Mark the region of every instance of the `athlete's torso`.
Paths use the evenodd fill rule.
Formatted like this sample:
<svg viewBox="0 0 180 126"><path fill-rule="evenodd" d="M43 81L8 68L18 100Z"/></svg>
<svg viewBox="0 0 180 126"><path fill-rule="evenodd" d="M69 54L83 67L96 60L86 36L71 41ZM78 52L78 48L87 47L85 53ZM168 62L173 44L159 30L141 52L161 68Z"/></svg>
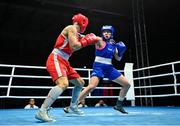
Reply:
<svg viewBox="0 0 180 126"><path fill-rule="evenodd" d="M73 30L75 27L76 26L70 25L66 27L65 27L61 33L58 37L54 46L54 48L53 53L58 55L67 60L68 60L70 56L71 56L74 51L71 47L70 44L71 46L71 44L68 38L69 31ZM80 37L77 31L76 36L78 40Z"/></svg>
<svg viewBox="0 0 180 126"><path fill-rule="evenodd" d="M108 64L108 65L112 64L111 61L112 63L112 59L114 55L115 51L115 49L116 49L114 45L109 43L110 42L106 42L106 44L104 48L102 49L96 49L95 56L96 56L95 59L95 63Z"/></svg>
<svg viewBox="0 0 180 126"><path fill-rule="evenodd" d="M55 44L54 48L62 51L68 54L68 55L72 55L72 51L70 47L68 38L61 34L60 34L57 39Z"/></svg>

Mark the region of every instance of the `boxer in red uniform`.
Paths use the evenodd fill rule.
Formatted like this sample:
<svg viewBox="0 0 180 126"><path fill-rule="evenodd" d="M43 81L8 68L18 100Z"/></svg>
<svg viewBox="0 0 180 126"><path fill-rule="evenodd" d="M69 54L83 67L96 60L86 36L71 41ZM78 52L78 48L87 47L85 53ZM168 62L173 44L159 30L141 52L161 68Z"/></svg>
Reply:
<svg viewBox="0 0 180 126"><path fill-rule="evenodd" d="M84 36L83 37L79 35L79 33L83 33L85 31L88 24L88 18L82 14L78 14L73 16L72 21L73 21L73 25L69 25L62 30L56 41L54 48L52 52L49 56L46 64L47 70L51 76L56 85L50 90L47 97L44 101L40 109L36 115L35 116L36 119L46 122L53 121L55 120L52 117L48 115L48 111L50 107L54 102L63 92L69 85L69 81L75 85L75 86L72 92L72 97L70 107L71 111L75 113L76 114L82 114L82 112L78 109L77 105L77 101L82 88L85 82L84 81L76 71L71 67L69 62L68 60L74 51L76 51L86 46L94 44L103 40L99 37L98 37L92 33Z"/></svg>

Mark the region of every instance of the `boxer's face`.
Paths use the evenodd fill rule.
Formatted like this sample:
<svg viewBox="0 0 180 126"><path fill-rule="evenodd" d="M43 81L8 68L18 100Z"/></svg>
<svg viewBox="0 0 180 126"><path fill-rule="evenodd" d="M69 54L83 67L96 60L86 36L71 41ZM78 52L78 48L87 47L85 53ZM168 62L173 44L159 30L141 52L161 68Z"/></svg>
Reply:
<svg viewBox="0 0 180 126"><path fill-rule="evenodd" d="M104 30L103 33L104 38L106 39L110 39L111 35L111 32L108 30Z"/></svg>

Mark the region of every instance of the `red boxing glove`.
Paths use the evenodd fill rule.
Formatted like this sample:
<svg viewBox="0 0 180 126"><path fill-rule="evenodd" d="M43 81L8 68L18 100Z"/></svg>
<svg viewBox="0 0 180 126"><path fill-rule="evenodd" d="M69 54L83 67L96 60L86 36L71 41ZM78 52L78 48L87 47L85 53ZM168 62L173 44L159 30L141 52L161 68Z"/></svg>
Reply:
<svg viewBox="0 0 180 126"><path fill-rule="evenodd" d="M97 43L98 41L98 39L95 34L91 33L92 34L88 34L84 37L80 39L80 42L82 46L83 47L93 44Z"/></svg>

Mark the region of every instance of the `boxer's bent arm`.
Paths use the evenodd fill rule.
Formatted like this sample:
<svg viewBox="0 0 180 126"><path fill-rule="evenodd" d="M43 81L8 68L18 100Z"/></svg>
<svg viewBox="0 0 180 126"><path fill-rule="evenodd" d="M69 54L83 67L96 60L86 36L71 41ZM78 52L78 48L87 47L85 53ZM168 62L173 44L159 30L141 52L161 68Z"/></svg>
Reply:
<svg viewBox="0 0 180 126"><path fill-rule="evenodd" d="M118 51L119 50L115 49L114 58L118 61L120 61L122 58L122 56L120 57L119 58Z"/></svg>
<svg viewBox="0 0 180 126"><path fill-rule="evenodd" d="M81 44L78 40L77 35L78 32L77 31L74 27L70 27L68 30L68 36L70 47L74 50L72 51L80 50L78 49L82 48Z"/></svg>

